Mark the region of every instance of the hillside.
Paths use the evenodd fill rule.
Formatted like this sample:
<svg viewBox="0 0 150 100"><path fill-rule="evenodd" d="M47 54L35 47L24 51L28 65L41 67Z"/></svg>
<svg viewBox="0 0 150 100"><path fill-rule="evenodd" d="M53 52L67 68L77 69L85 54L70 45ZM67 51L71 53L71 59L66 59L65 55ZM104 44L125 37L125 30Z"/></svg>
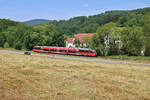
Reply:
<svg viewBox="0 0 150 100"><path fill-rule="evenodd" d="M138 19L136 20L142 19L140 18L144 15L146 15L150 13L150 8L140 8L142 9L128 10L117 10L107 11L103 13L95 15L90 16L86 17L88 16L81 16L72 18L68 20L53 21L52 23L54 24L56 28L60 33L67 34L85 33L95 33L97 30L97 28L105 24L112 22L117 23L117 25L122 27L126 27L128 23L132 21L134 19ZM137 21L138 24L141 21ZM133 22L132 22L133 24L135 23ZM137 26L136 24L135 26Z"/></svg>
<svg viewBox="0 0 150 100"><path fill-rule="evenodd" d="M42 24L47 22L51 22L51 20L41 19L35 19L31 20L23 22L25 24L33 26L33 25L37 25Z"/></svg>
<svg viewBox="0 0 150 100"><path fill-rule="evenodd" d="M150 54L150 20L150 8L141 8L143 9L129 10L119 10L107 11L103 13L97 15L89 16L81 16L72 18L68 20L50 21L50 23L43 23L45 22L49 22L49 20L43 20L41 19L33 20L25 22L26 24L22 23L17 23L10 20L0 19L0 47L8 48L9 47L17 49L30 49L30 50L36 45L40 45L55 46L64 47L65 45L65 39L74 35L74 34L81 33L95 33L92 38L89 42L88 45L89 44L87 48L91 48L95 50L96 50L97 54L101 56L112 55L118 55L139 56L149 56ZM105 48L105 44L104 37L107 35L110 41L109 44L110 49L109 47L106 51ZM117 40L120 39L123 45L121 47L121 43L112 42ZM143 50L143 53L141 53L141 50ZM28 23L29 25L25 25ZM33 26L29 26L31 25L35 25Z"/></svg>

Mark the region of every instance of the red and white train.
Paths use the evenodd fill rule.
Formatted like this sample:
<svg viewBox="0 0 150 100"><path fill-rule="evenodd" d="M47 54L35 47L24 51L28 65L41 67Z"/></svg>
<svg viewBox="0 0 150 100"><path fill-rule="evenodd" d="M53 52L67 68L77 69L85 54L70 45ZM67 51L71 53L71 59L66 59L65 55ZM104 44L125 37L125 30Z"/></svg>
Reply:
<svg viewBox="0 0 150 100"><path fill-rule="evenodd" d="M86 56L94 56L92 57L97 56L96 51L91 49L83 48L72 48L58 47L43 46L34 46L33 50L34 52L45 53L61 54L70 55Z"/></svg>

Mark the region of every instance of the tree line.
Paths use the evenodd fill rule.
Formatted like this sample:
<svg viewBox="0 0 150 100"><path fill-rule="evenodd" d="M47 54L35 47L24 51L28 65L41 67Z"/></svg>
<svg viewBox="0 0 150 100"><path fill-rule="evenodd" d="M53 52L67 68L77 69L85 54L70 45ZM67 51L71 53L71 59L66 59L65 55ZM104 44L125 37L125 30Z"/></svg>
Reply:
<svg viewBox="0 0 150 100"><path fill-rule="evenodd" d="M142 27L138 26L127 27L123 27L121 28L116 25L117 24L112 22L107 24L106 24L98 28L97 32L94 35L89 41L89 47L95 49L97 51L98 55L106 56L113 55L120 55L137 56L150 56L150 24L146 24Z"/></svg>
<svg viewBox="0 0 150 100"><path fill-rule="evenodd" d="M63 34L59 33L55 30L54 29L54 25L50 23L45 23L41 25L33 26L29 26L19 22L15 22L7 19L0 19L0 47L9 48L14 48L19 50L23 49L24 50L30 50L36 45L44 45L59 46L63 46L65 45L64 41L64 37Z"/></svg>
<svg viewBox="0 0 150 100"><path fill-rule="evenodd" d="M20 22L16 22L6 19L0 19L0 47L9 47L17 49L26 49L30 50L36 45L40 45L61 46L65 46L65 39L72 36L77 33L95 33L93 37L92 38L88 40L89 44L88 47L95 49L99 55L105 56L110 55L132 55L137 56L142 55L149 56L150 54L150 20L150 8L142 8L144 9L140 9L128 11L129 10L123 11L108 11L104 13L92 16L85 16L75 17L68 20L53 21L49 23L45 23L40 25L30 26L24 24Z"/></svg>

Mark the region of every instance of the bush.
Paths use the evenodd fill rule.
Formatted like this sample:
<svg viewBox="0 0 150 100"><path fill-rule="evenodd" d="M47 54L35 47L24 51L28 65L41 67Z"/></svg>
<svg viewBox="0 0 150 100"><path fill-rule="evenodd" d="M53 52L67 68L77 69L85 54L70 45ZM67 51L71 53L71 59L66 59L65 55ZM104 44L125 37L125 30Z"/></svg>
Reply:
<svg viewBox="0 0 150 100"><path fill-rule="evenodd" d="M4 48L9 48L10 47L8 43L6 42L5 41Z"/></svg>
<svg viewBox="0 0 150 100"><path fill-rule="evenodd" d="M18 50L21 50L22 49L22 45L21 42L18 42L14 44L14 48Z"/></svg>

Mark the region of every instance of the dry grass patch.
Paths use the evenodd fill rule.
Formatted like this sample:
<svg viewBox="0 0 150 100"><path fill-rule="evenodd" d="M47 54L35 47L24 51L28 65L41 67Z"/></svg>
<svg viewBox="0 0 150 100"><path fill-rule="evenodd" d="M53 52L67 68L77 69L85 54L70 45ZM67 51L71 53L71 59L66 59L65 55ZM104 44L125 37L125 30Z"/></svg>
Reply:
<svg viewBox="0 0 150 100"><path fill-rule="evenodd" d="M85 62L69 60L55 59L43 57L20 55L12 54L0 53L0 100L150 100L150 67L140 66L129 65L117 64L109 64L89 62Z"/></svg>

